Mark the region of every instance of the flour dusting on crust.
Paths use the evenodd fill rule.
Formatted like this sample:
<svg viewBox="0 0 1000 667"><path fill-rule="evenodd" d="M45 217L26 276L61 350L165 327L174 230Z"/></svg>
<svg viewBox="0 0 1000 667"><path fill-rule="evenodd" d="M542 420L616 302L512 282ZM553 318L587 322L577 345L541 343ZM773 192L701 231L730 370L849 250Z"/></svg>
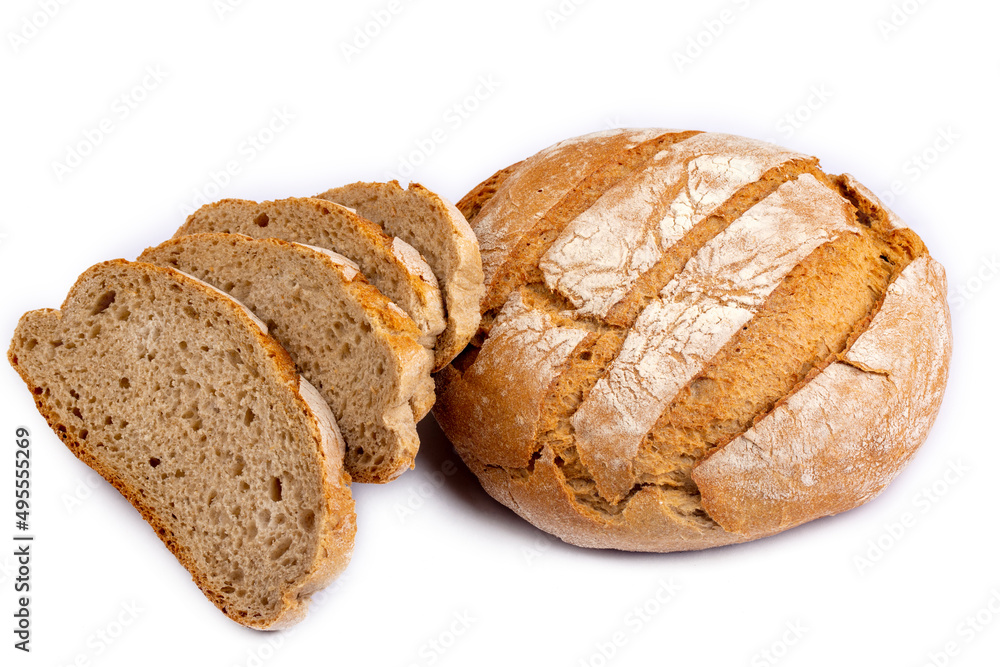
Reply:
<svg viewBox="0 0 1000 667"><path fill-rule="evenodd" d="M882 308L840 363L834 363L788 398L750 430L703 461L693 472L707 510L727 530L747 535L785 529L808 520L854 508L881 493L925 439L937 413L951 353L950 323L946 299L947 287L943 269L926 254L912 262L890 287ZM725 501L732 496L741 498L739 504Z"/></svg>
<svg viewBox="0 0 1000 667"><path fill-rule="evenodd" d="M535 449L535 427L540 416L541 405L550 385L557 377L575 349L587 335L586 330L557 326L546 313L528 308L518 291L511 294L498 317L474 364L462 379L462 391L472 399L468 423L480 425L474 437L482 445L477 447L476 456L485 463L513 467L525 467Z"/></svg>
<svg viewBox="0 0 1000 667"><path fill-rule="evenodd" d="M620 497L633 485L631 466L643 439L673 399L750 319L789 272L817 248L845 233L858 233L851 225L853 214L847 202L808 174L785 184L730 225L728 229L704 246L638 319L607 375L598 382L572 419L579 451L604 497Z"/></svg>
<svg viewBox="0 0 1000 667"><path fill-rule="evenodd" d="M650 269L695 226L744 187L757 181L768 171L790 161L808 157L762 142L721 134L700 134L668 147L656 155L649 165L632 174L607 192L589 209L570 223L542 258L539 265L549 288L563 295L583 314L605 316L611 308L629 293L642 274Z"/></svg>
<svg viewBox="0 0 1000 667"><path fill-rule="evenodd" d="M510 251L531 228L585 178L603 158L619 154L647 141L673 131L667 130L612 130L561 142L528 159L518 173L504 182L476 220L474 230L480 244L486 285L490 285L494 277L509 256ZM544 180L539 178L539 174L548 174Z"/></svg>

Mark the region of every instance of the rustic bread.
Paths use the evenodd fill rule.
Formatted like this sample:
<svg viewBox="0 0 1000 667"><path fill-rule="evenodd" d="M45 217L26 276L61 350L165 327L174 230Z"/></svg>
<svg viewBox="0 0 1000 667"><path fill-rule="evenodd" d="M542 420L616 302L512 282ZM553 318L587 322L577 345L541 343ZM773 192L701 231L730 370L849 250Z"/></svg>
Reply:
<svg viewBox="0 0 1000 667"><path fill-rule="evenodd" d="M256 239L236 234L196 234L173 239L143 252L138 261L176 268L233 296L267 324L268 331L289 353L298 370L316 388L332 410L347 444L345 467L355 482L387 483L412 466L419 446L416 424L429 410L434 400L434 384L430 374L433 353L419 344L420 332L411 319L364 279L354 263L332 252L276 239Z"/></svg>
<svg viewBox="0 0 1000 667"><path fill-rule="evenodd" d="M385 295L410 315L422 333L421 344L433 350L439 334L445 329L444 304L438 284L433 272L416 250L401 239L388 236L378 225L346 208L323 200L307 198L291 198L260 203L245 200L227 199L204 206L191 215L175 234L174 238L197 233L235 233L257 238L273 238L315 246L333 251L354 261L368 280Z"/></svg>
<svg viewBox="0 0 1000 667"><path fill-rule="evenodd" d="M951 339L945 275L918 237L850 176L828 177L815 159L771 145L728 135L660 130L609 131L562 142L480 184L467 199L481 245L487 289L481 328L474 344L437 376L439 394L434 416L491 495L540 528L581 546L643 551L690 550L750 540L862 504L881 492L923 442L940 405L950 361Z"/></svg>
<svg viewBox="0 0 1000 667"><path fill-rule="evenodd" d="M523 163L522 161L502 169L486 179L472 190L455 205L470 224L479 213L482 208L496 193L509 176L517 170Z"/></svg>
<svg viewBox="0 0 1000 667"><path fill-rule="evenodd" d="M437 276L443 292L448 326L439 337L436 346L435 371L443 368L465 347L478 328L480 319L480 303L483 293L482 264L476 239L467 221L453 204L418 184L411 184L405 191L396 180L388 183L358 183L326 191L316 197L341 204L357 211L360 215L377 223L388 233L407 242L420 252Z"/></svg>
<svg viewBox="0 0 1000 667"><path fill-rule="evenodd" d="M335 578L348 563L355 533L355 518L348 477L342 470L343 443L328 409L310 385L299 378L285 351L264 332L264 326L236 301L201 282L170 269L118 260L97 265L84 273L69 294L61 309L27 312L16 329L7 357L32 392L37 408L73 453L117 488L131 502L190 573L205 595L234 621L260 630L286 627L305 616L310 595Z"/></svg>

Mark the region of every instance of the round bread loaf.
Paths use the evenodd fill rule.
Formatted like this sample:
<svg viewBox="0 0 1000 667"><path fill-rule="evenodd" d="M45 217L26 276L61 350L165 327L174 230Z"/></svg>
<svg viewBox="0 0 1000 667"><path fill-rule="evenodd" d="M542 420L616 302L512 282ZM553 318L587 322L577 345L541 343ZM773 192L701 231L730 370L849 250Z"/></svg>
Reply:
<svg viewBox="0 0 1000 667"><path fill-rule="evenodd" d="M729 135L655 129L610 131L564 141L485 180L458 205L471 220L481 246L487 291L482 304L483 322L474 343L438 376L437 420L490 495L536 526L570 543L588 547L660 552L699 549L755 539L858 506L883 491L925 439L940 406L952 350L945 274L918 237L850 175L830 176L820 170L817 159L769 144Z"/></svg>

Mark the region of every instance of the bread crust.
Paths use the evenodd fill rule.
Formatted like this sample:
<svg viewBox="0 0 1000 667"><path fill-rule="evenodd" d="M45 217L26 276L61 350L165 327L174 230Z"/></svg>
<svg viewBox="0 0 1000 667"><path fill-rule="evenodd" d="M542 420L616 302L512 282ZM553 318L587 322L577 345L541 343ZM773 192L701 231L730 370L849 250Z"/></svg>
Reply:
<svg viewBox="0 0 1000 667"><path fill-rule="evenodd" d="M835 193L836 206L857 212L858 223L890 236L910 256L891 280L883 301L858 327L842 352L823 361L782 399L756 418L754 425L696 460L688 481L648 478L609 500L578 473L588 465L571 446L572 461L546 444L550 425L542 420L545 405L586 401L590 388L575 400L559 383L602 336L627 334L596 316L578 316L572 305L535 285L519 289L540 291L549 311L521 308L517 290L498 306L487 301L480 342L437 376L439 399L433 414L489 494L538 527L569 543L587 547L661 552L707 548L765 537L816 518L858 506L880 493L924 441L940 405L948 375L951 341L945 275L917 237L868 190L849 175L829 178L815 167L815 159L788 153L799 174L810 174ZM467 200L483 206L473 225L476 233L495 240L486 276L496 276L518 238L532 234L532 221L551 198L532 202L528 184L547 182L568 191L576 179L615 158L606 133L564 142L572 147L566 170L545 164L546 151L473 189ZM866 408L860 421L850 408L834 410L826 421L805 409L813 393L822 393L826 384L837 387L829 401ZM616 384L617 400L631 406L639 399ZM773 451L765 457L752 443L766 440ZM827 423L836 434L816 442ZM485 197L494 179L500 183L492 197ZM797 485L784 478L798 471ZM691 391L696 374L681 391ZM853 442L853 458L843 455ZM786 426L778 427L784 413Z"/></svg>
<svg viewBox="0 0 1000 667"><path fill-rule="evenodd" d="M206 205L190 215L174 235L174 239L195 233L239 233L256 238L276 237L286 241L314 245L324 236L338 238L338 230L363 248L363 252L351 252L332 243L324 248L346 256L357 264L365 277L408 313L421 331L420 343L432 350L438 336L446 327L443 298L436 277L417 252L402 240L388 236L378 225L343 206L319 198L288 198L258 203L250 200L226 199ZM264 227L255 222L263 216Z"/></svg>
<svg viewBox="0 0 1000 667"><path fill-rule="evenodd" d="M184 546L150 504L125 480L98 459L65 428L60 428L58 412L46 403L44 396L33 393L38 410L48 424L75 456L98 473L121 493L150 525L164 544L189 572L203 594L225 614L237 623L259 630L274 630L288 627L305 617L308 609L309 596L337 577L349 563L356 531L356 519L349 478L342 468L343 442L325 405L317 404L311 395L316 389L303 388L288 353L262 329L262 324L241 304L218 290L181 272L149 264L112 260L94 266L82 274L70 291L60 310L46 309L26 313L19 322L18 329L37 317L60 318L73 301L78 290L95 272L122 267L131 267L136 270L164 275L189 289L199 291L231 315L237 326L242 326L254 337L273 369L275 378L288 389L306 417L316 445L316 464L320 472L326 511L318 522L319 537L313 559L306 573L283 593L281 610L272 618L256 620L240 616L226 606L225 596L214 588ZM18 362L16 333L8 352L8 360L30 389L38 386Z"/></svg>
<svg viewBox="0 0 1000 667"><path fill-rule="evenodd" d="M232 246L241 255L250 256L255 248L298 257L300 262L309 262L309 273L314 276L328 275L331 285L339 285L345 295L359 307L372 327L368 335L374 336L389 349L398 377L392 392L384 391L383 396L393 405L382 416L382 424L392 429L396 444L392 452L379 464L359 464L351 453L347 456L346 465L354 481L364 483L387 483L412 468L420 445L415 424L428 413L434 401L434 387L430 372L434 354L419 343L420 332L413 320L367 281L351 261L326 249L270 238L254 239L243 235L206 233L181 236L144 251L137 260L165 266L170 266L172 253L190 249L194 252L217 245L225 247ZM326 355L318 351L313 354L325 362L333 362L333 352ZM368 443L362 440L349 443L368 449ZM196 269L212 270L212 267L195 266ZM276 334L281 343L289 343ZM299 363L309 360L300 356ZM346 427L341 413L341 425Z"/></svg>
<svg viewBox="0 0 1000 667"><path fill-rule="evenodd" d="M386 232L407 242L417 250L434 272L443 293L447 325L436 341L434 371L440 370L462 351L476 332L480 321L480 303L484 293L482 260L476 237L464 216L451 202L418 183L412 183L404 190L397 180L386 183L370 183L360 182L326 191L315 197L356 209L359 213L381 225ZM427 213L430 219L408 219L412 212Z"/></svg>
<svg viewBox="0 0 1000 667"><path fill-rule="evenodd" d="M480 183L455 205L465 218L470 223L476 218L482 208L492 198L503 183L519 168L523 165L525 161L520 161L498 171Z"/></svg>
<svg viewBox="0 0 1000 667"><path fill-rule="evenodd" d="M928 435L942 402L950 363L952 344L945 272L928 254L915 259L891 286L883 305L868 328L840 358L815 376L741 436L700 462L692 473L707 513L729 532L752 538L785 530L817 518L850 510L876 497L897 476Z"/></svg>

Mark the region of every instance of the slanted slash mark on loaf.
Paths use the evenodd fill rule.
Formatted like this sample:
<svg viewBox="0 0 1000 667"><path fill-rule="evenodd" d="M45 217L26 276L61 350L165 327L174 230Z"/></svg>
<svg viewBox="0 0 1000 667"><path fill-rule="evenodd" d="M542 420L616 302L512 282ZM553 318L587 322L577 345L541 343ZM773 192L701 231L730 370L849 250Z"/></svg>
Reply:
<svg viewBox="0 0 1000 667"><path fill-rule="evenodd" d="M866 324L892 274L876 261L880 246L867 235L846 235L814 251L782 283L743 330L739 331L677 396L645 438L635 462L637 476L641 479L656 479L666 475L695 491L689 479L693 466L718 447L725 446L833 360L849 346L858 328Z"/></svg>
<svg viewBox="0 0 1000 667"><path fill-rule="evenodd" d="M819 247L844 234L857 233L851 226L853 215L848 203L828 190L809 174L781 186L702 248L641 315L628 334L619 356L572 419L580 452L603 497L618 501L635 483L633 461L644 438L673 398L694 380L712 358L759 312L759 308L797 265Z"/></svg>
<svg viewBox="0 0 1000 667"><path fill-rule="evenodd" d="M476 361L460 377L456 377L438 397L445 410L452 401L474 396L470 415L450 436L464 457L471 457L486 465L500 466L506 469L526 468L537 450L536 429L543 398L550 390L552 382L562 374L566 362L578 347L593 334L583 329L559 325L549 313L531 306L520 291L514 293L498 315L490 336L479 351ZM496 393L498 398L490 399L491 393Z"/></svg>
<svg viewBox="0 0 1000 667"><path fill-rule="evenodd" d="M816 174L816 160L812 158L797 157L788 160L764 172L759 180L748 184L736 191L731 198L695 223L687 234L671 247L666 249L652 266L638 277L623 296L608 309L604 317L609 323L628 327L632 326L643 310L656 298L659 293L701 248L727 229L734 221L772 194L784 184L804 174Z"/></svg>
<svg viewBox="0 0 1000 667"><path fill-rule="evenodd" d="M613 188L672 144L683 141L700 133L663 131L652 133L621 133L601 151L593 149L598 159L586 172L572 175L559 186L531 178L532 161L558 158L560 147L553 147L553 153L530 159L524 170L529 176L507 181L477 221L476 230L481 237L488 292L483 303L485 311L501 307L511 292L519 285L543 281L538 265L541 258L567 226ZM524 204L541 202L540 210L529 219L527 211L518 211L516 218L496 219L506 213L505 206L519 208L519 198L524 198ZM519 220L513 228L494 235L492 228L515 224L511 220ZM536 184L543 189L541 196L534 189ZM554 201L545 201L546 196ZM547 186L552 192L545 192Z"/></svg>
<svg viewBox="0 0 1000 667"><path fill-rule="evenodd" d="M705 459L693 472L706 507L726 530L748 536L785 529L824 514L847 511L880 493L925 438L940 405L941 393L917 388L942 385L947 377L951 349L944 270L926 254L914 259L891 284L877 316L873 317L870 327L836 363L832 363L739 438ZM742 502L734 506L721 500L738 492ZM886 375L862 370L870 366L885 367ZM818 508L811 499L822 496L825 502Z"/></svg>
<svg viewBox="0 0 1000 667"><path fill-rule="evenodd" d="M654 280L679 269L697 249L761 197L761 192L771 190L815 164L810 158L761 142L717 134L699 134L667 146L602 194L588 209L575 216L538 260L545 284L572 301L578 313L608 318L613 324L629 324L622 320L622 311L629 312L628 305L616 308L622 301L639 301L653 297L663 286ZM702 224L711 218L715 224Z"/></svg>
<svg viewBox="0 0 1000 667"><path fill-rule="evenodd" d="M878 265L870 268L874 275L882 271L881 279L876 279L868 308L877 308L889 282L905 266L907 253L889 241L871 233L865 233L863 238L857 234L844 235L846 239L861 240L871 244L866 253L858 253L858 249L840 248L829 257L824 247L817 250L802 264L809 264L813 269L805 270L801 265L794 270L778 290L784 299L793 299L797 289L801 289L807 278L817 281L820 287L840 293L855 290L866 292L866 288L845 280L834 286L824 283L823 264L837 260L837 253L846 257L855 252L861 256L859 270L865 269L865 263ZM671 475L642 474L626 492L620 502L611 503L597 494L589 471L580 467L576 447L569 447L560 454L566 461L562 467L569 486L576 492L578 501L605 514L619 514L632 497L643 488L654 486L679 488L697 496L697 490L690 481L689 469L697 460L696 455L674 463L679 470L673 470ZM872 314L863 308L860 313L854 312L841 333L840 350L834 345L827 357L831 357L849 344L866 325ZM901 253L902 257L892 270L885 270L881 256L895 257ZM730 355L740 353L740 341L735 339L723 353ZM761 323L755 320L746 325L746 336L751 336ZM801 376L810 376L811 366L807 365L799 371ZM772 302L764 305L763 310L771 309L776 304ZM813 359L813 364L820 365L829 361ZM750 424L760 417L755 414L749 418ZM848 207L850 211L846 218L854 215L853 207ZM569 364L566 373L572 373L572 364ZM848 343L843 344L845 330ZM694 387L686 387L686 392Z"/></svg>
<svg viewBox="0 0 1000 667"><path fill-rule="evenodd" d="M692 469L700 460L746 430L849 349L880 307L891 284L911 259L907 235L882 236L862 225L853 225L861 233L846 234L818 248L786 277L755 315L681 391L645 437L634 463L634 478L641 483L674 484L696 496L698 492L691 479ZM781 350L776 352L772 340L779 340ZM896 263L888 265L882 257L892 257Z"/></svg>
<svg viewBox="0 0 1000 667"><path fill-rule="evenodd" d="M600 342L590 342L598 352L592 352L586 344L577 355L567 359L561 382L563 386L547 398L541 410L542 415L538 428L540 447L552 446L563 463L564 472L576 485L579 499L589 498L592 491L583 480L589 476L579 468L579 455L573 443L573 429L570 419L599 379L605 375L607 368L620 351L630 321L614 324L603 322L597 317L578 317L575 312L562 315L564 320L571 314L576 318L578 327L589 323L590 328L600 333ZM743 213L775 191L783 183L815 168L815 160L778 151L779 166L766 170L769 163L765 161L761 180L741 188L728 200L707 214L711 224L700 223L679 242L680 249L673 261L673 272L662 271L665 261L659 265L659 280L667 281L701 248ZM540 298L534 300L534 307L542 307L546 291L549 303L544 306L554 318L558 316L554 311L573 308L565 298L547 290L543 285L534 284L527 287ZM621 505L615 510L602 500L603 512L620 511ZM574 397L568 405L564 400L568 397Z"/></svg>

